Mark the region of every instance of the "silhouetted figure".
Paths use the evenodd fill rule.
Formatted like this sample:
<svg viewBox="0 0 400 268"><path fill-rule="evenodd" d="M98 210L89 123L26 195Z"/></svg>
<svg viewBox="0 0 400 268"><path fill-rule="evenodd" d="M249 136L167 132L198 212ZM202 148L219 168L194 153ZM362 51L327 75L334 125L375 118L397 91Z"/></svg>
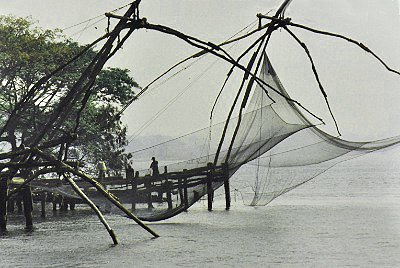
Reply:
<svg viewBox="0 0 400 268"><path fill-rule="evenodd" d="M154 208L152 204L152 185L151 181L145 181L145 187L147 190L147 197L148 207L149 209ZM152 157L152 162L150 166L150 168L152 171L152 179L154 182L154 179L159 177L158 161L156 161L155 157Z"/></svg>
<svg viewBox="0 0 400 268"><path fill-rule="evenodd" d="M99 173L98 177L100 180L105 178L105 174L107 170L107 169L106 165L104 161L99 161L97 165L97 170L98 168Z"/></svg>
<svg viewBox="0 0 400 268"><path fill-rule="evenodd" d="M152 169L152 176L154 177L158 177L159 173L158 165L158 161L156 161L155 157L152 157L152 162L150 166L150 169Z"/></svg>

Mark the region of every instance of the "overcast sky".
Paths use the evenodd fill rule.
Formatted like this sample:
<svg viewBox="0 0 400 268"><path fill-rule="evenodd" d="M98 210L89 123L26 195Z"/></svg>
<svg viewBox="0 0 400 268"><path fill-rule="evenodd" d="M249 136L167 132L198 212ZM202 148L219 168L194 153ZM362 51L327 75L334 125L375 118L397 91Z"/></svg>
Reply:
<svg viewBox="0 0 400 268"><path fill-rule="evenodd" d="M303 41L307 43L313 56L343 134L344 138L364 140L379 139L400 134L400 77L385 71L379 63L364 52L349 43L296 30ZM361 41L372 49L394 68L400 69L400 36L399 5L397 0L338 0L334 1L310 0L294 0L286 13L296 22L347 35ZM159 117L159 121L149 126L142 134L154 134L179 135L207 125L210 104L218 91L226 71L218 63L213 65L213 57L208 57L199 66L197 71L188 71L187 77L181 76L150 92L128 110L124 119L128 125L130 133L134 133L199 75L206 68L212 67L210 72L202 77L193 88L183 94L164 114ZM256 13L265 13L278 7L281 2L276 0L250 0L246 1L232 0L207 0L202 1L190 0L142 0L141 15L147 18L149 22L164 24L200 38L218 43L226 39L255 20ZM108 65L130 69L134 78L143 86L176 62L196 51L181 41L155 32L141 30L132 36L123 49L111 61ZM312 74L309 63L301 48L283 32L275 32L272 38L269 54L283 83L290 94L323 118L329 125L323 128L334 135L334 129ZM12 14L18 16L32 16L44 28L65 28L128 3L130 1L58 0L0 0L1 14ZM94 25L95 20L65 30L65 34L82 43L88 43L103 33L106 26L105 19ZM229 96L226 102L222 102L219 120L225 116L222 108L228 104ZM232 53L239 53L245 45L232 48ZM237 89L232 87L232 93Z"/></svg>

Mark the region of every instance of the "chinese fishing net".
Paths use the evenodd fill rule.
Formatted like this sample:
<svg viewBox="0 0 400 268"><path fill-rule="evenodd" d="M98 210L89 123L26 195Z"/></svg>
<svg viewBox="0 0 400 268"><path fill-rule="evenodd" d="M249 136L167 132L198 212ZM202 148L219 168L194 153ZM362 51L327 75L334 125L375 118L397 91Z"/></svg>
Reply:
<svg viewBox="0 0 400 268"><path fill-rule="evenodd" d="M184 211L204 196L222 186L226 180L232 177L239 168L245 164L256 165L263 170L260 176L246 176L234 178L235 187L240 188L244 203L253 206L267 204L277 197L314 178L339 163L362 155L400 143L399 137L370 142L350 142L330 135L320 130L303 115L299 108L290 99L266 55L265 54L259 77L274 90L266 90L265 86L256 85L251 98L241 118L236 137L229 154L230 141L238 121L238 117L231 119L226 130L227 141L223 143L220 153L216 158L218 145L226 122L222 122L184 136L133 151L134 160L149 160L156 154L158 162L158 172L148 168L135 170L128 168L126 172L126 178L116 181L105 187L123 203L131 207L135 215L144 220L151 221L163 220ZM91 190L88 184L85 193L101 207L111 207L97 191ZM35 186L72 197L77 197L68 186L46 188L42 182ZM174 159L171 155L175 155L178 151L179 157ZM180 162L176 159L189 159Z"/></svg>
<svg viewBox="0 0 400 268"><path fill-rule="evenodd" d="M227 179L231 178L240 167L247 163L256 165L264 171L262 176L234 178L235 185L240 188L244 202L249 205L266 205L275 198L314 178L339 163L399 143L399 137L370 142L350 142L330 135L320 130L306 118L292 101L280 81L266 54L259 76L262 80L277 91L269 90L257 85L250 101L242 117L238 132L229 155L229 142L224 142L220 153L215 160L218 144L226 122L222 122L173 140L134 151L134 159L149 159L156 154L159 161L167 164L163 165L159 164L159 174L155 174L148 168L138 171L126 184L110 190L124 203L132 204L135 214L144 220L153 221L169 218L185 210L208 193L221 187ZM226 137L232 137L238 118L231 119L228 125ZM191 159L183 161L177 161L168 157L170 151L179 151L179 159Z"/></svg>

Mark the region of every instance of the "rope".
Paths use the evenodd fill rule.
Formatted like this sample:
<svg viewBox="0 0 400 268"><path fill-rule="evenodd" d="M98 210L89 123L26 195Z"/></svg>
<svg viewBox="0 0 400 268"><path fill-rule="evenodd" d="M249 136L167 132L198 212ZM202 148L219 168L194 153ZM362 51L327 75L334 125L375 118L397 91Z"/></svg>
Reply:
<svg viewBox="0 0 400 268"><path fill-rule="evenodd" d="M202 57L206 53L203 51L196 53L180 61L172 66L167 70L153 80L148 84L133 98L123 107L117 116L120 116L133 102L135 100L138 98L148 90L150 86L163 77L171 71L180 65L191 59L197 58L198 57ZM233 37L235 37L242 32L253 25L255 23L253 22L248 25L236 33L227 40L221 44L220 45L220 46L229 44L229 40L232 40ZM189 66L182 69L174 74L173 76L177 75L178 73L191 67L194 63L193 63L189 65ZM251 32L255 34L256 31ZM195 63L198 61L197 59ZM170 79L169 77L167 81Z"/></svg>
<svg viewBox="0 0 400 268"><path fill-rule="evenodd" d="M181 92L165 106L160 110L150 119L143 125L139 129L138 131L133 134L131 139L128 142L128 144L132 142L135 139L149 126L164 112L181 96L186 92L188 88L196 82L202 76L218 62L218 59L217 59L212 63L193 81ZM117 115L121 115L122 112L126 110L129 105L146 91L148 90L149 86L153 84L168 72L174 68L187 60L187 58L182 61L168 69L169 70L158 77L145 87L143 88L141 92L134 97L127 105L125 105ZM162 85L183 71L188 69L202 59L200 58L194 62L178 71L156 86L153 90L158 87ZM254 24L254 21L236 33L227 40L229 40L236 36ZM229 50L238 43L234 43L228 50ZM171 139L174 140L176 139Z"/></svg>
<svg viewBox="0 0 400 268"><path fill-rule="evenodd" d="M337 131L340 137L342 135L341 134L335 117L331 109L326 92L320 80L316 67L310 52L308 48L305 43L304 43L290 30L285 26L283 28L291 35L304 50L307 55L312 67L312 70L315 78L319 86L319 88L325 100L326 105L333 120Z"/></svg>
<svg viewBox="0 0 400 268"><path fill-rule="evenodd" d="M80 22L67 27L62 29L62 31L63 31L76 27L85 23L88 23L93 20L102 17L104 17L104 13L103 13L96 16L85 20ZM115 12L120 10L126 7L131 5L132 4L136 2L134 1L127 4L117 8L110 11L108 12Z"/></svg>
<svg viewBox="0 0 400 268"><path fill-rule="evenodd" d="M131 139L129 140L127 144L131 143L134 139L135 139L149 126L164 112L174 103L186 92L190 89L192 85L196 82L207 72L210 67L208 67L201 73L190 83L176 96L172 99L160 110L141 127L138 130L138 131L133 134ZM215 64L217 60L211 64L211 66Z"/></svg>

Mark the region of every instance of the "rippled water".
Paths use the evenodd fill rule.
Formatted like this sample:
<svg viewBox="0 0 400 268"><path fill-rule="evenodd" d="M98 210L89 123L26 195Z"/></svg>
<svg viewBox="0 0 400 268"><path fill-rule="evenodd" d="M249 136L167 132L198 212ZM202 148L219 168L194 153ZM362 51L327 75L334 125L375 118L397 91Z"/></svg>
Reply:
<svg viewBox="0 0 400 268"><path fill-rule="evenodd" d="M177 267L306 267L313 266L398 267L400 262L400 169L395 162L365 164L372 159L367 159L348 163L332 170L324 176L305 185L277 199L266 207L254 208L242 206L239 195L233 197L233 205L231 211L224 211L224 200L217 200L211 213L207 211L205 202L198 203L186 213L160 223L151 223L150 226L162 236L152 240L150 235L126 218L116 215L107 215L107 219L119 237L120 245L114 246L103 227L89 209L80 207L77 211L52 214L49 207L49 217L44 222L38 217L34 218L36 229L32 232L24 232L23 227L24 220L22 216L15 215L11 216L8 234L0 237L0 267Z"/></svg>

